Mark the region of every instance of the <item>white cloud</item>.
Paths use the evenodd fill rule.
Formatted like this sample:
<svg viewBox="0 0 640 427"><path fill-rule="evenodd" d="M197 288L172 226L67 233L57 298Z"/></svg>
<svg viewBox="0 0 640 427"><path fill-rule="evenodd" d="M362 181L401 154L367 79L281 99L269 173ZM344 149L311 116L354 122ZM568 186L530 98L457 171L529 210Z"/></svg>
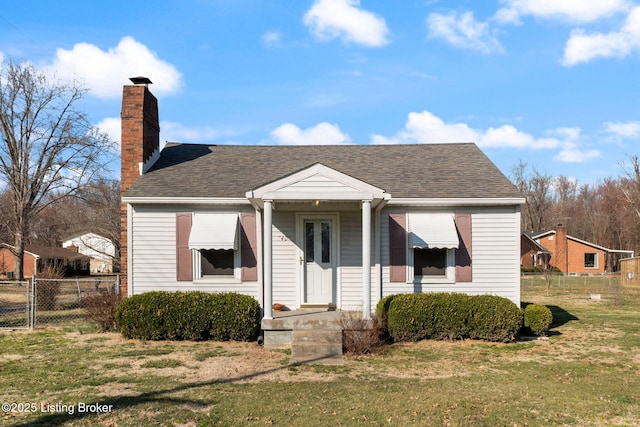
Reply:
<svg viewBox="0 0 640 427"><path fill-rule="evenodd" d="M106 133L112 141L116 142L119 146L121 139L121 118L110 117L102 120L95 126L102 132Z"/></svg>
<svg viewBox="0 0 640 427"><path fill-rule="evenodd" d="M560 151L553 159L555 160L567 163L579 163L586 162L595 159L601 156L601 151L593 149L589 150L580 150L576 148L567 148Z"/></svg>
<svg viewBox="0 0 640 427"><path fill-rule="evenodd" d="M340 37L344 42L353 43L370 47L378 47L388 44L388 30L385 19L371 12L360 9L360 0L317 0L303 17L303 23L310 28L311 33L320 40L331 40Z"/></svg>
<svg viewBox="0 0 640 427"><path fill-rule="evenodd" d="M154 83L153 88L155 94L168 94L178 92L183 84L181 75L173 65L158 58L157 54L131 37L123 37L118 45L105 51L94 45L87 43L76 43L71 50L57 49L56 58L46 68L60 78L80 80L90 89L90 93L101 98L116 98L121 96L123 84L129 84L128 77L141 76L148 77Z"/></svg>
<svg viewBox="0 0 640 427"><path fill-rule="evenodd" d="M572 22L585 23L592 22L602 18L607 17L619 12L627 10L630 6L630 2L626 0L503 0L505 7L499 10L493 18L497 21L503 23L516 24L520 23L520 17L527 15L547 19L558 19Z"/></svg>
<svg viewBox="0 0 640 427"><path fill-rule="evenodd" d="M322 122L317 125L306 129L302 129L295 125L290 123L286 123L273 130L270 134L271 137L276 143L286 145L324 145L347 144L351 143L351 138L346 134L342 133L338 125L332 124L326 122Z"/></svg>
<svg viewBox="0 0 640 427"><path fill-rule="evenodd" d="M624 25L620 30L607 33L597 33L587 34L584 29L576 29L572 31L569 39L566 45L562 64L566 66L572 66L582 62L587 62L599 57L604 58L615 57L622 58L628 55L634 50L640 50L640 7L636 7L629 14Z"/></svg>
<svg viewBox="0 0 640 427"><path fill-rule="evenodd" d="M473 142L478 140L479 135L477 131L462 123L447 124L438 117L428 111L424 111L420 113L413 112L409 113L407 122L404 130L401 131L391 140L399 143L404 142L432 143L451 142Z"/></svg>
<svg viewBox="0 0 640 427"><path fill-rule="evenodd" d="M192 128L184 126L180 123L168 121L160 121L160 128L161 132L160 137L161 146L166 142L203 143L209 142L216 139L236 135L236 132L229 130L220 130L209 127L198 127ZM110 139L117 142L119 151L119 145L121 141L121 119L116 117L110 117L104 119L97 124L95 126L108 135Z"/></svg>
<svg viewBox="0 0 640 427"><path fill-rule="evenodd" d="M403 129L393 136L389 137L373 134L371 138L371 144L424 143L441 143L474 142L484 148L502 148L540 150L545 149L561 149L556 159L565 162L587 161L600 156L599 150L580 150L579 145L581 138L580 128L559 128L546 132L545 137L537 138L510 125L504 125L496 128L492 127L485 129L475 129L464 123L447 123L429 111L424 111L420 113L413 112L408 115L408 119Z"/></svg>
<svg viewBox="0 0 640 427"><path fill-rule="evenodd" d="M613 134L613 136L620 138L631 139L640 138L640 121L629 121L625 122L606 122L604 125L606 132Z"/></svg>
<svg viewBox="0 0 640 427"><path fill-rule="evenodd" d="M427 24L429 32L429 38L437 39L441 39L456 47L479 51L485 54L496 53L503 53L504 49L491 29L488 22L480 22L475 20L473 13L468 11L461 14L453 11L446 15L435 13L431 13L427 19Z"/></svg>
<svg viewBox="0 0 640 427"><path fill-rule="evenodd" d="M281 42L282 34L278 31L268 31L262 35L262 41L265 46L274 48L277 47L281 47L282 43Z"/></svg>
<svg viewBox="0 0 640 427"><path fill-rule="evenodd" d="M237 133L231 130L225 130L215 129L207 126L203 127L187 127L180 123L168 121L161 121L160 126L161 133L160 137L161 143L168 142L201 143L206 143L219 138L233 136L237 134Z"/></svg>

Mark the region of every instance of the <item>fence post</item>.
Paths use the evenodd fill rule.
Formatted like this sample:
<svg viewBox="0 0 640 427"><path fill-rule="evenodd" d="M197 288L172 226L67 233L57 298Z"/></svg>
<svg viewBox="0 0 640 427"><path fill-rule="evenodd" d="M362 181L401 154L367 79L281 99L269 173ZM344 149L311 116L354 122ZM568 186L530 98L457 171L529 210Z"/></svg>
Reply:
<svg viewBox="0 0 640 427"><path fill-rule="evenodd" d="M30 281L31 285L31 324L30 329L34 329L36 325L36 312L37 308L36 306L37 302L36 291L36 287L37 285L35 276L32 276Z"/></svg>

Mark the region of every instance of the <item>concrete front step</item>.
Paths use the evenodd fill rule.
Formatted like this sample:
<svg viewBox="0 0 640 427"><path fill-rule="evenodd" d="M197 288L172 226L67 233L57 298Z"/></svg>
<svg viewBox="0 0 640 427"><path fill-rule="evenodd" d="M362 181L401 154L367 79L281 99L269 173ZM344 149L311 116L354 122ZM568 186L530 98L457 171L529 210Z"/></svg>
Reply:
<svg viewBox="0 0 640 427"><path fill-rule="evenodd" d="M328 329L341 330L341 313L334 311L297 310L294 312L288 312L278 313L277 317L262 320L262 330L282 330L315 329Z"/></svg>
<svg viewBox="0 0 640 427"><path fill-rule="evenodd" d="M330 365L344 365L344 360L342 354L342 331L334 329L301 329L292 331L292 339L290 364L304 363Z"/></svg>

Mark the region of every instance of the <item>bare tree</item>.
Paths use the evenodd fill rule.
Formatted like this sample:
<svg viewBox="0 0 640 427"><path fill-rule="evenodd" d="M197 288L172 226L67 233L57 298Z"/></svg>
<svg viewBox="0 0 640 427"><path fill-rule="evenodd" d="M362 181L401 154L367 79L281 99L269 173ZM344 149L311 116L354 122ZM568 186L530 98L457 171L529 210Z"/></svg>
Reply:
<svg viewBox="0 0 640 427"><path fill-rule="evenodd" d="M105 253L100 247L92 247L91 242L86 242L88 247L104 256L110 256L113 265L117 265L119 260L120 248L120 181L116 180L102 179L84 188L79 195L87 206L88 210L88 218L91 224L86 228L106 238L114 245L115 251L115 257L109 253Z"/></svg>
<svg viewBox="0 0 640 427"><path fill-rule="evenodd" d="M108 153L111 143L107 137L91 126L85 114L75 107L87 91L74 83L52 82L44 73L37 71L31 64L10 62L0 64L0 134L2 141L0 148L0 179L4 180L11 197L14 233L15 278L23 278L24 241L29 234L32 219L44 208L57 200L74 194L97 176L104 168L104 155Z"/></svg>
<svg viewBox="0 0 640 427"><path fill-rule="evenodd" d="M640 218L640 158L636 155L631 155L629 158L630 166L623 162L622 161L621 166L625 174L624 184L622 190L630 207L638 218Z"/></svg>
<svg viewBox="0 0 640 427"><path fill-rule="evenodd" d="M551 218L553 203L552 191L553 179L550 175L544 174L538 171L533 167L530 172L527 164L520 161L519 164L512 169L512 181L525 196L527 200L522 217L522 229L529 232L536 231L542 231L543 229L551 226Z"/></svg>

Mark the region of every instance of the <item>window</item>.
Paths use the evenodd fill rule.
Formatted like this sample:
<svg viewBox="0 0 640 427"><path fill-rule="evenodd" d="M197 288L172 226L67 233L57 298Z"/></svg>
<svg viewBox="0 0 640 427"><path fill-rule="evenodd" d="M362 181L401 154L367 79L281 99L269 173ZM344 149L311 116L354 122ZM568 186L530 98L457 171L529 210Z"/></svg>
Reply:
<svg viewBox="0 0 640 427"><path fill-rule="evenodd" d="M236 267L239 267L240 261L238 246L238 215L234 213L194 213L193 222L189 238L189 248L193 251L194 277L199 279L206 278L224 277L231 278L236 277Z"/></svg>
<svg viewBox="0 0 640 427"><path fill-rule="evenodd" d="M426 249L416 248L414 251L414 276L437 276L444 277L446 276L447 256L447 249Z"/></svg>
<svg viewBox="0 0 640 427"><path fill-rule="evenodd" d="M240 251L233 249L192 249L193 276L196 280L200 279L231 278L240 278Z"/></svg>
<svg viewBox="0 0 640 427"><path fill-rule="evenodd" d="M232 250L221 249L217 250L203 250L205 249L199 251L200 255L200 261L201 265L200 272L200 277L211 276L233 276L235 267L234 258L234 251Z"/></svg>
<svg viewBox="0 0 640 427"><path fill-rule="evenodd" d="M426 283L429 282L444 282L455 281L455 249L441 248L413 248L409 253L412 259L409 260L413 268L408 271L413 272L413 281Z"/></svg>
<svg viewBox="0 0 640 427"><path fill-rule="evenodd" d="M598 266L598 260L597 253L585 253L584 256L584 267L587 268L597 268Z"/></svg>
<svg viewBox="0 0 640 427"><path fill-rule="evenodd" d="M418 282L455 282L455 251L459 246L459 238L452 214L436 213L410 213L409 218L409 241L410 247L408 264L414 267L408 271L413 272L413 277L409 279Z"/></svg>

